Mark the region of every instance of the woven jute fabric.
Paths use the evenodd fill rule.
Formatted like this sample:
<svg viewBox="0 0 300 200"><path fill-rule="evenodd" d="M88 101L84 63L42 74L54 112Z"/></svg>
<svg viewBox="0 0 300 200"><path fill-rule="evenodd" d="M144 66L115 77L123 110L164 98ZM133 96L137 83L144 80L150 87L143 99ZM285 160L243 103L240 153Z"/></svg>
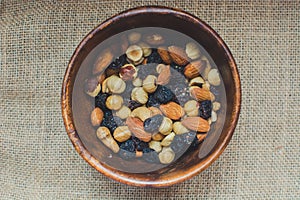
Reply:
<svg viewBox="0 0 300 200"><path fill-rule="evenodd" d="M125 1L121 0L103 1L35 1L1 0L0 5L0 162L0 199L201 199L296 199L300 197L300 60L300 1L294 1L171 1ZM139 188L126 186L109 179L88 165L75 151L65 131L61 115L60 100L62 80L69 60L77 45L87 33L104 20L121 11L141 5L164 5L185 10L199 17L213 27L226 42L236 60L241 77L242 91L242 106L240 118L234 135L229 145L220 158L201 174L185 182L169 188L159 189Z"/></svg>

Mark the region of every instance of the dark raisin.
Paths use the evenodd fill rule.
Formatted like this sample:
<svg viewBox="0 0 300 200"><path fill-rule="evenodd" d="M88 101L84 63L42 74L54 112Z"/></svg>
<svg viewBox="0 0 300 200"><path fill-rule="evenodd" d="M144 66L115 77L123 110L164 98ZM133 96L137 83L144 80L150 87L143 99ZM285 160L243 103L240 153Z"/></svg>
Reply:
<svg viewBox="0 0 300 200"><path fill-rule="evenodd" d="M148 100L146 104L147 107L153 107L151 106L158 107L160 104L156 98L155 98L153 94L149 94L148 96Z"/></svg>
<svg viewBox="0 0 300 200"><path fill-rule="evenodd" d="M101 126L103 126L107 127L110 131L112 134L117 127L118 127L117 123L113 120L113 117L104 117L101 123Z"/></svg>
<svg viewBox="0 0 300 200"><path fill-rule="evenodd" d="M109 110L106 106L106 99L111 95L107 93L102 93L100 92L95 98L95 106L100 108L103 111Z"/></svg>
<svg viewBox="0 0 300 200"><path fill-rule="evenodd" d="M119 154L122 158L127 159L131 159L135 157L135 145L133 141L133 140L130 139L120 144L120 147Z"/></svg>
<svg viewBox="0 0 300 200"><path fill-rule="evenodd" d="M123 126L124 125L124 121L119 117L117 116L113 116L113 119L117 125L118 126Z"/></svg>
<svg viewBox="0 0 300 200"><path fill-rule="evenodd" d="M207 119L211 117L212 107L212 102L209 100L204 100L206 101L201 101L199 105L199 116L203 118L203 119Z"/></svg>
<svg viewBox="0 0 300 200"><path fill-rule="evenodd" d="M153 149L149 148L145 148L141 151L143 151L143 159L148 162L151 163L160 163L158 156L158 155Z"/></svg>
<svg viewBox="0 0 300 200"><path fill-rule="evenodd" d="M144 129L146 132L153 133L157 133L160 126L163 120L163 116L161 115L156 115L154 116L149 118L144 121Z"/></svg>
<svg viewBox="0 0 300 200"><path fill-rule="evenodd" d="M183 75L184 74L184 70L185 66L182 66L178 65L173 62L170 64L170 67L175 70L179 73Z"/></svg>
<svg viewBox="0 0 300 200"><path fill-rule="evenodd" d="M147 57L147 63L155 63L159 64L163 62L161 58L156 49L152 49L152 53Z"/></svg>
<svg viewBox="0 0 300 200"><path fill-rule="evenodd" d="M130 100L128 104L128 107L132 110L133 110L138 107L142 106L143 104L140 103L136 101L132 100Z"/></svg>
<svg viewBox="0 0 300 200"><path fill-rule="evenodd" d="M124 53L123 55L117 58L109 65L105 71L106 76L108 77L115 74L116 75L118 75L121 67L126 64L128 63L126 59L126 55Z"/></svg>
<svg viewBox="0 0 300 200"><path fill-rule="evenodd" d="M154 97L159 103L164 104L168 103L170 101L174 98L174 94L168 87L160 85L159 84L155 92L153 93Z"/></svg>

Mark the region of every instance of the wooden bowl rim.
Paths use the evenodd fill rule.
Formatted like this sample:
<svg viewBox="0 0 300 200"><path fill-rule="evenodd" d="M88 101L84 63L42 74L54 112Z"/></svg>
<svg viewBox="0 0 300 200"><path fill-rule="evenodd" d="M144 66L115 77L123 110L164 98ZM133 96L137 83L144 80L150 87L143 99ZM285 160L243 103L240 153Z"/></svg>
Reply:
<svg viewBox="0 0 300 200"><path fill-rule="evenodd" d="M99 25L90 32L80 43L77 47L71 58L65 73L62 87L61 100L61 107L64 124L68 135L73 145L82 158L98 171L112 179L128 185L148 187L167 187L187 180L198 174L207 168L222 154L229 142L232 136L238 120L241 106L241 94L240 79L237 67L234 59L228 47L218 34L207 24L200 19L193 15L184 11L172 8L161 6L143 6L124 11L110 18ZM233 76L233 80L235 88L235 92L233 106L233 111L231 115L231 124L228 132L221 144L206 158L204 164L200 165L200 163L196 164L188 171L183 174L172 177L172 179L158 179L154 181L146 181L134 179L134 176L124 176L117 170L111 170L106 167L94 157L90 154L81 141L75 127L72 116L72 105L71 107L72 98L71 77L70 77L76 58L81 50L89 40L91 38L98 32L108 27L111 23L123 18L141 14L145 14L143 13L170 14L198 24L198 26L211 34L215 38L226 53L227 58L228 57L230 69Z"/></svg>

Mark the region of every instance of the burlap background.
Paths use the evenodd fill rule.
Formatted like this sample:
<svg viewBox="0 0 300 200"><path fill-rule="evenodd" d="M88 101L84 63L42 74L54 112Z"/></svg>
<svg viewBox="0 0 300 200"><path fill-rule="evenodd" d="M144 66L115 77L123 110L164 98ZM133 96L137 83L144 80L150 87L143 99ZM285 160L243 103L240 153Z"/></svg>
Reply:
<svg viewBox="0 0 300 200"><path fill-rule="evenodd" d="M300 197L300 133L300 2L296 1L186 1L124 1L120 0L106 1L91 1L74 3L42 1L0 1L0 126L0 199L120 199L197 199L201 198L218 199L295 199ZM167 189L147 189L130 187L111 181L89 166L75 151L65 132L60 109L60 93L63 76L68 62L76 46L91 29L107 18L123 10L133 7L152 4L165 5L183 9L199 17L211 25L223 38L230 48L237 62L241 78L243 95L241 116L237 128L230 144L222 156L208 169L201 174L186 182Z"/></svg>

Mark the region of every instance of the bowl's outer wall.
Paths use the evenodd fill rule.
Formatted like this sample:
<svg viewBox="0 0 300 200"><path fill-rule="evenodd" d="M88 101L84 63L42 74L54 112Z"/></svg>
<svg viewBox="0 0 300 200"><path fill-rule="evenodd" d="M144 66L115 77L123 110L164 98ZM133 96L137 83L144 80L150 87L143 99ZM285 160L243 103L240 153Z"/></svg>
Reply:
<svg viewBox="0 0 300 200"><path fill-rule="evenodd" d="M166 8L152 7L141 7L121 14L110 19L99 26L90 33L80 44L73 55L66 72L62 92L62 109L65 125L69 136L76 149L85 160L100 172L115 180L131 185L140 186L165 187L181 182L199 173L209 166L223 151L227 145L233 133L239 114L241 97L239 76L237 70L233 57L225 44L215 32L207 25L196 18L186 13L176 10L171 10ZM84 133L90 131L76 131L72 114L72 91L76 75L81 64L89 52L98 44L112 35L129 29L141 27L152 27L163 27L179 31L191 37L200 43L207 51L217 65L224 82L227 96L227 105L226 120L220 137L213 137L213 133L205 142L202 146L216 144L212 151L204 158L200 159L198 156L199 152L195 151L186 156L178 162L154 173L142 174L135 174L119 171L109 166L99 162L87 149L90 149L94 152L98 152L97 157L101 157L101 153L108 150L91 141L97 141L95 135L84 135ZM85 106L81 107L82 118L87 119L92 108L91 104L86 96L82 96L75 100ZM83 124L80 127L90 127L90 124ZM88 145L90 140L91 145L86 149L83 143ZM91 74L90 71L85 74Z"/></svg>

